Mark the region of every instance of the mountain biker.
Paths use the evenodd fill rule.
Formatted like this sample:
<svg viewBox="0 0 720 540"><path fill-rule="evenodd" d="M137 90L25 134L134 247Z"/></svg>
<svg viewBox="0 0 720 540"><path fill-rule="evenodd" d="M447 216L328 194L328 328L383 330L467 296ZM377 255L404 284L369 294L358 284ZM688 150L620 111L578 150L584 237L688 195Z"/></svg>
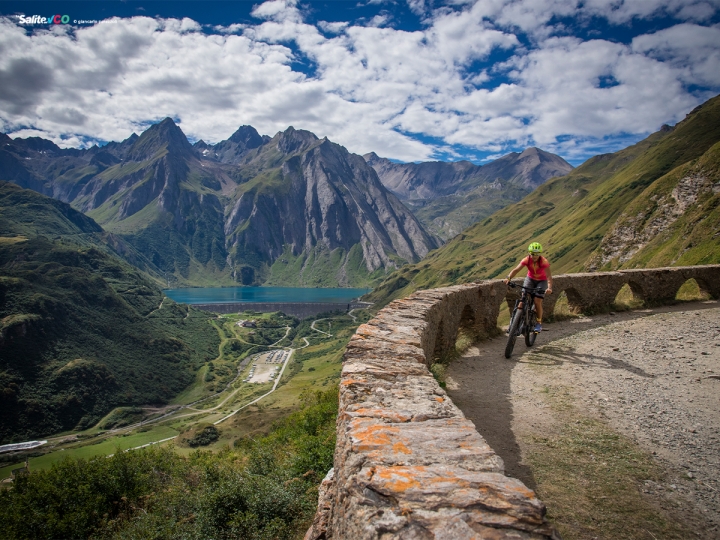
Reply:
<svg viewBox="0 0 720 540"><path fill-rule="evenodd" d="M534 242L529 245L528 250L529 254L515 267L503 281L506 285L524 266L528 268L528 273L523 284L524 288L540 288L543 292L537 292L532 294L534 301L537 317L537 323L534 329L535 332L540 332L542 328L543 307L542 303L545 293L552 294L552 279L549 260L541 255L543 249L540 243ZM522 302L517 308L522 309Z"/></svg>

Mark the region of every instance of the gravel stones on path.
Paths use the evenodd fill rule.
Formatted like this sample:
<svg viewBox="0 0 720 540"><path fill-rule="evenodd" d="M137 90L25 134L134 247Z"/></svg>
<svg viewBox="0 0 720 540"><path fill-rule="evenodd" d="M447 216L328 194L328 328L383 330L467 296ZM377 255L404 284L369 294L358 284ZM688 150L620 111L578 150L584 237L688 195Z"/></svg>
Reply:
<svg viewBox="0 0 720 540"><path fill-rule="evenodd" d="M451 398L475 424L490 445L505 461L506 473L535 488L536 479L523 454L528 434L552 430L557 419L540 390L549 387L569 389L573 407L584 415L599 419L615 431L636 442L665 472L661 481L648 480L637 487L648 500L653 500L669 518L686 523L695 538L720 538L720 354L720 308L717 302L700 302L656 309L580 318L546 325L535 346L528 350L519 340L511 360L503 359L504 336L478 344L448 367L447 388Z"/></svg>

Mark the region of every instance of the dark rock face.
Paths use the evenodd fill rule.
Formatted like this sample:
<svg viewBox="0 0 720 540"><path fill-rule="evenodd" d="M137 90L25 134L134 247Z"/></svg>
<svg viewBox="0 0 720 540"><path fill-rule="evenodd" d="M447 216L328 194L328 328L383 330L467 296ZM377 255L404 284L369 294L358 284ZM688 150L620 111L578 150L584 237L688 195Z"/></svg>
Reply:
<svg viewBox="0 0 720 540"><path fill-rule="evenodd" d="M164 272L173 273L186 284L202 284L190 276L190 268L196 264L224 280L248 285L264 283L276 261L286 254L299 258L332 259L328 268L316 270L315 285L350 285L378 270L418 260L438 245L401 202L382 185L373 169L359 156L310 132L290 127L271 139L244 125L227 140L211 146L201 140L193 146L172 119L167 118L138 136L134 135L122 142L83 150L62 150L49 141L2 138L0 142L0 173L16 184L53 196L94 217L106 229L123 237Z"/></svg>
<svg viewBox="0 0 720 540"><path fill-rule="evenodd" d="M248 151L262 146L268 140L260 135L252 126L242 126L227 140L219 143L212 147L205 144L202 150L204 157L212 157L224 163L239 163L241 159Z"/></svg>
<svg viewBox="0 0 720 540"><path fill-rule="evenodd" d="M263 162L270 162L279 154L285 158L272 180L279 186L269 191L263 183L248 188L240 185L239 194L224 224L229 246L237 253L237 263L254 255L266 260L278 259L288 245L294 256L320 245L329 251L341 248L346 254L355 246L360 244L366 269L371 272L380 268L394 266L393 257L397 256L407 261L417 261L437 245L402 204L382 186L374 171L360 157L325 139L320 141L311 133L290 128L271 140L247 167L252 168Z"/></svg>

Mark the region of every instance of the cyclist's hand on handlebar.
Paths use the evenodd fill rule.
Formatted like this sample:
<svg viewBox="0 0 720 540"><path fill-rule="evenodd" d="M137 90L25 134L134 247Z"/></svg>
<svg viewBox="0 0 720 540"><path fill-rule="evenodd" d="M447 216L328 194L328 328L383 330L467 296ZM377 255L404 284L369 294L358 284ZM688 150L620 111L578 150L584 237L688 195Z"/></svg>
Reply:
<svg viewBox="0 0 720 540"><path fill-rule="evenodd" d="M508 285L510 280L506 278L507 279L503 279L503 283L507 285Z"/></svg>

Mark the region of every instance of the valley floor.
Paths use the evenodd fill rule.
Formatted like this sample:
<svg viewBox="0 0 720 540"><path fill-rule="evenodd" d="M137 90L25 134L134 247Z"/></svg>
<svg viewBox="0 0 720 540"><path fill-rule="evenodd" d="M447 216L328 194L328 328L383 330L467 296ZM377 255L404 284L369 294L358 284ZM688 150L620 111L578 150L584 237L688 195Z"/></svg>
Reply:
<svg viewBox="0 0 720 540"><path fill-rule="evenodd" d="M220 431L220 439L202 448L218 452L232 445L240 438L265 434L274 422L297 409L303 392L321 391L336 383L341 367L341 358L344 347L361 319L366 320L369 316L346 313L302 324L293 340L289 339L290 327L264 329L277 333L275 343L260 347L258 354L247 339L264 330L240 327L238 314L221 316L216 322L218 330L223 336L218 356L214 361L216 374L225 366L225 378L211 395L205 382L208 365L198 371L196 382L166 407L143 407L145 418L140 422L106 430L95 427L84 432L74 432L47 438L49 443L35 451L17 452L0 456L0 483L10 483L11 470L21 466L27 456L31 470L47 469L67 456L87 459L157 444L173 445L178 452L187 455L195 449L183 444L182 439L192 433L195 425L216 424ZM238 343L250 348L250 354L241 361L228 345Z"/></svg>
<svg viewBox="0 0 720 540"><path fill-rule="evenodd" d="M505 335L475 345L447 368L447 392L506 463L506 473L527 483L548 507L548 517L558 528L564 539L657 538L717 538L720 533L720 459L717 452L720 432L720 304L716 301L691 303L654 309L578 318L547 324L533 348L528 349L519 337L511 360L504 359Z"/></svg>

